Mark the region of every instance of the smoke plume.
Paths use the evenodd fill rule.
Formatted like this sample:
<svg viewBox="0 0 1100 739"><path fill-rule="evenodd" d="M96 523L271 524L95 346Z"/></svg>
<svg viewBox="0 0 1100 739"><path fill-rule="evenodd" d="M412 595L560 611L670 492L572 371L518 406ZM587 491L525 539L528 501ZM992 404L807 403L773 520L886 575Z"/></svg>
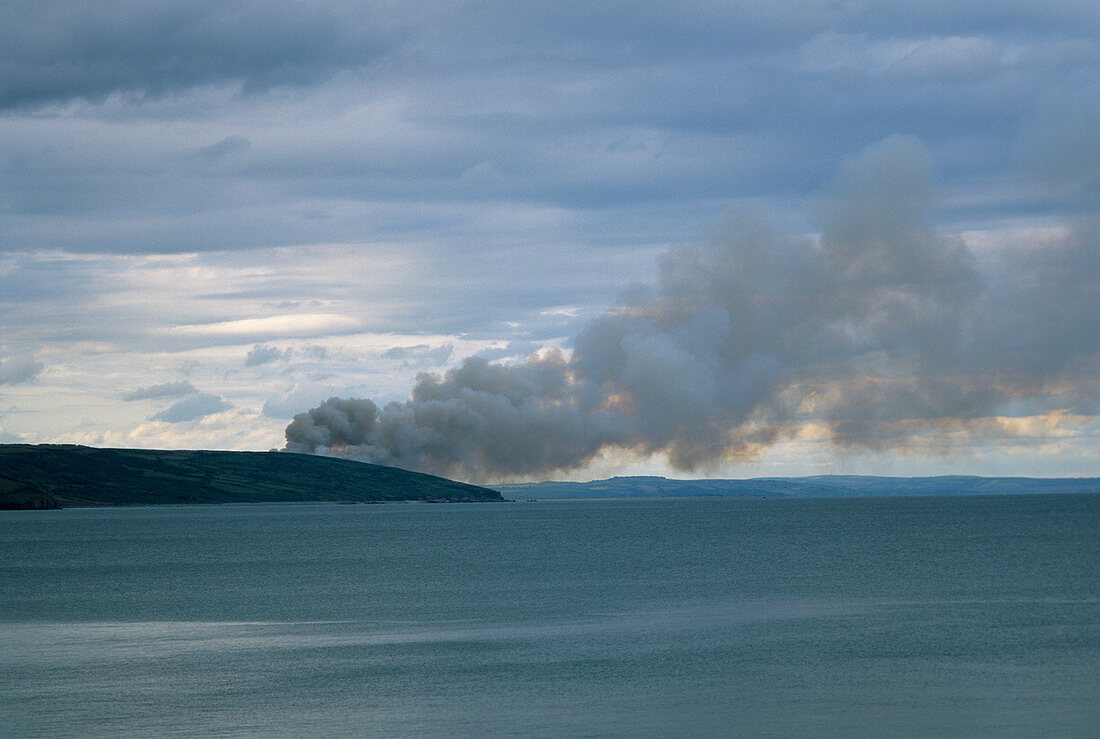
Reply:
<svg viewBox="0 0 1100 739"><path fill-rule="evenodd" d="M752 213L733 217L721 237L667 254L660 262L657 287L634 290L579 333L569 357L555 350L531 356L521 365L501 365L473 357L442 375L420 374L408 400L379 408L371 400L333 398L296 417L286 429L287 450L333 454L460 478L485 481L544 475L577 467L612 449L640 455L664 454L674 467L687 471L721 462L751 459L777 439L811 432L846 448L903 448L919 435L1011 433L1008 416L1096 412L1098 341L1092 322L1100 280L1095 225L1082 224L1066 237L1002 253L1001 261L980 265L959 238L937 233L924 216L934 197L929 159L917 140L895 136L863 152L845 168L815 214L820 238L789 238Z"/></svg>

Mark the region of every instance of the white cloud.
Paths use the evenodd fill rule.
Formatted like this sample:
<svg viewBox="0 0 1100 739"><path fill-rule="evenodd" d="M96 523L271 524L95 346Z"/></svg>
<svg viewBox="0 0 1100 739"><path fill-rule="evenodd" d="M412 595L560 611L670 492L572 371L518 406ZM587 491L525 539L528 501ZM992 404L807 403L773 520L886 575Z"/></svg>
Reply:
<svg viewBox="0 0 1100 739"><path fill-rule="evenodd" d="M350 333L361 327L352 317L329 313L304 313L250 318L201 324L182 325L171 327L168 331L174 334L207 338L220 337L248 337L261 336L265 337L326 335L334 333Z"/></svg>

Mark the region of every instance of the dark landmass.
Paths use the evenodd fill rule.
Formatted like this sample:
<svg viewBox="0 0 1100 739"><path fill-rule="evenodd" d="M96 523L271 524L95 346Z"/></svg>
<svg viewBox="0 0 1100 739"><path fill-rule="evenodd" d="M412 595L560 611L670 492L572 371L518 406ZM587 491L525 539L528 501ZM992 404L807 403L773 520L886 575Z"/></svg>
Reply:
<svg viewBox="0 0 1100 739"><path fill-rule="evenodd" d="M271 452L174 451L94 448L74 445L0 445L0 510L99 506L295 502L334 502L367 503L409 501L445 502L520 499L721 496L786 497L796 498L925 495L954 495L1100 492L1100 478L1046 478L951 476L928 477L825 476L775 478L679 480L660 477L617 477L587 482L551 482L496 485L493 490L395 468L313 455Z"/></svg>
<svg viewBox="0 0 1100 739"><path fill-rule="evenodd" d="M447 502L502 501L497 491L401 469L313 455L271 452L173 451L92 448L72 445L0 445L0 509L44 509L64 507L289 502L342 502L365 503L408 501Z"/></svg>
<svg viewBox="0 0 1100 739"><path fill-rule="evenodd" d="M588 482L550 482L498 485L493 487L507 497L524 499L557 498L715 496L767 496L800 498L825 497L1058 493L1100 492L1100 478L1045 478L954 476L920 477L888 477L829 475L789 478L717 479L681 480L658 477L616 477Z"/></svg>

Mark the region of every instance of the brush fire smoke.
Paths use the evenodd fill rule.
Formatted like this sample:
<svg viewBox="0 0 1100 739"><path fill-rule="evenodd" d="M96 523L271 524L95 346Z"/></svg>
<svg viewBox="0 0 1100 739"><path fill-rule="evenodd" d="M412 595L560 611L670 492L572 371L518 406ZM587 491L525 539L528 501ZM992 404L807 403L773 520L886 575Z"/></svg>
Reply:
<svg viewBox="0 0 1100 739"><path fill-rule="evenodd" d="M1045 244L1022 246L979 262L958 237L938 233L924 217L933 200L930 160L918 140L895 136L868 149L846 166L815 214L819 238L789 238L752 214L733 217L721 236L701 245L671 251L660 261L657 287L634 291L577 335L570 355L548 350L517 364L495 364L473 357L442 375L419 375L409 400L379 408L372 400L332 398L295 418L286 429L287 451L327 453L476 481L533 477L580 467L611 449L642 456L664 454L673 466L684 471L756 456L772 442L813 429L844 448L902 448L930 434L1011 434L1014 418L1095 411L1098 394L1098 337L1083 318L1096 312L1099 277L1095 224L1081 223Z"/></svg>

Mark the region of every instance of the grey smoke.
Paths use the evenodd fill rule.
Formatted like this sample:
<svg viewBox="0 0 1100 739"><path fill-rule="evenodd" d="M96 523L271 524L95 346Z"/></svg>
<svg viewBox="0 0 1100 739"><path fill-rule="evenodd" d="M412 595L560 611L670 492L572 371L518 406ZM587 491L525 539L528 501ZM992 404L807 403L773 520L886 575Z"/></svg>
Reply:
<svg viewBox="0 0 1100 739"><path fill-rule="evenodd" d="M671 251L660 261L657 287L634 289L577 335L570 358L554 351L531 356L522 364L502 366L474 356L443 375L420 374L408 400L379 408L371 400L333 398L294 418L286 430L288 451L333 454L478 481L544 475L582 465L615 448L643 456L663 453L676 468L687 471L722 462L751 459L776 440L813 428L843 448L904 448L929 430L969 434L1004 433L995 420L997 414L1095 411L1100 345L1094 323L1100 272L1095 224L1080 224L1068 238L981 265L960 240L935 231L923 215L933 203L932 165L918 140L894 136L866 150L847 165L815 214L820 239L788 237L754 214L733 217L722 235L700 245Z"/></svg>

